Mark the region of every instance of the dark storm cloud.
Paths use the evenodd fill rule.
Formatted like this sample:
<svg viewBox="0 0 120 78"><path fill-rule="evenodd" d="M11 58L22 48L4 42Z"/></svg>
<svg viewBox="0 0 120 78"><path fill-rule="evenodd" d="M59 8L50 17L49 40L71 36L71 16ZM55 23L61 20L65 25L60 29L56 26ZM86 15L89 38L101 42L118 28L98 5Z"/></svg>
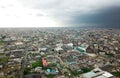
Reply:
<svg viewBox="0 0 120 78"><path fill-rule="evenodd" d="M78 13L79 14L74 14L73 12L73 16L70 17L73 19L69 21L70 24L74 23L78 25L81 24L85 24L90 25L88 24L92 25L93 24L98 25L96 24L102 25L106 25L113 26L111 25L118 26L120 25L120 7L108 7L110 8L106 8L98 10L94 13L92 13L82 14L82 15Z"/></svg>
<svg viewBox="0 0 120 78"><path fill-rule="evenodd" d="M90 25L120 25L119 20L120 22L120 4L119 6L120 0L68 0L70 1L66 0L43 0L45 1L41 0L18 0L21 1L25 6L30 7L36 9L41 10L47 14L48 14L49 17L52 17L56 19L56 21L59 21L62 25L73 26L88 25L92 24Z"/></svg>

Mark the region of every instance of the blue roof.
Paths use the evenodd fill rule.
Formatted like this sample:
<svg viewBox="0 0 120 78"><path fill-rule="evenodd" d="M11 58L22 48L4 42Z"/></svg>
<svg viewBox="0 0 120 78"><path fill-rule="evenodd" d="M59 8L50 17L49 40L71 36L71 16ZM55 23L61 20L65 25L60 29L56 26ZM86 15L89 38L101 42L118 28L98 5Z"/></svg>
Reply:
<svg viewBox="0 0 120 78"><path fill-rule="evenodd" d="M48 70L46 71L50 73L51 70L50 69L46 69Z"/></svg>
<svg viewBox="0 0 120 78"><path fill-rule="evenodd" d="M55 69L51 71L53 72L51 73L56 74L56 70Z"/></svg>

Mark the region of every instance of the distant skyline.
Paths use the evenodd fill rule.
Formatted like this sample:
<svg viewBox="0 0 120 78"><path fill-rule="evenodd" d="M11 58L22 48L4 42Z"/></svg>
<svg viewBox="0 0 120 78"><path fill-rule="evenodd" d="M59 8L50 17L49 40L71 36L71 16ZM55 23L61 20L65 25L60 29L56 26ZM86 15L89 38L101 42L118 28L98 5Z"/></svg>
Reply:
<svg viewBox="0 0 120 78"><path fill-rule="evenodd" d="M38 27L64 27L68 26L87 27L95 26L102 27L119 27L120 29L120 0L0 0L0 27Z"/></svg>

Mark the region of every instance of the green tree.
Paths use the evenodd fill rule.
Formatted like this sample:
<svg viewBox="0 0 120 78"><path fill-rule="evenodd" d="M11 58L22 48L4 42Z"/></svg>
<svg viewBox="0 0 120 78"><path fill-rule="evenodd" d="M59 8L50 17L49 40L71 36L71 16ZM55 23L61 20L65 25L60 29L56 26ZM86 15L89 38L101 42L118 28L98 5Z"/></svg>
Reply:
<svg viewBox="0 0 120 78"><path fill-rule="evenodd" d="M39 67L43 67L42 62L43 61L39 61L32 64L33 69L34 68Z"/></svg>

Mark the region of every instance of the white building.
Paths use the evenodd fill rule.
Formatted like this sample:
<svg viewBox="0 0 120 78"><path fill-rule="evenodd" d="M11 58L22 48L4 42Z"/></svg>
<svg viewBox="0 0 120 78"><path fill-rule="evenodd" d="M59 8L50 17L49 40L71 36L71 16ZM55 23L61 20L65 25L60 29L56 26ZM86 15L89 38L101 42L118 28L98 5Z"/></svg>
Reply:
<svg viewBox="0 0 120 78"><path fill-rule="evenodd" d="M106 71L104 71L99 68L96 68L91 71L82 75L82 78L110 78L114 76L110 73Z"/></svg>

